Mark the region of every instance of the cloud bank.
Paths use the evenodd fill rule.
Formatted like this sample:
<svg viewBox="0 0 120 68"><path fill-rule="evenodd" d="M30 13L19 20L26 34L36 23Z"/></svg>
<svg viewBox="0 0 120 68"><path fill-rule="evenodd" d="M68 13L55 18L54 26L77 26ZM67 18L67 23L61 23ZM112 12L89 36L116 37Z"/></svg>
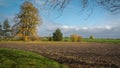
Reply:
<svg viewBox="0 0 120 68"><path fill-rule="evenodd" d="M68 36L68 37L72 34L77 34L83 36L85 38L87 38L91 35L93 35L97 38L120 38L120 29L119 25L120 25L119 23L109 24L102 25L98 26L87 27L73 26L63 25L56 23L55 23L48 21L44 21L42 25L39 27L38 28L38 32L40 36L52 36L52 33L56 30L54 29L60 28L64 36Z"/></svg>

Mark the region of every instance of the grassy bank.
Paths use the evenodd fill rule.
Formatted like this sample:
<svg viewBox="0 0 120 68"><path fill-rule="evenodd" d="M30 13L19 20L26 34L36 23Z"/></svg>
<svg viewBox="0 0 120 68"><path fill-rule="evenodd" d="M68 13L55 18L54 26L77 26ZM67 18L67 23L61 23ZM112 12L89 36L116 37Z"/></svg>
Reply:
<svg viewBox="0 0 120 68"><path fill-rule="evenodd" d="M49 68L47 67L52 68L67 68L65 66L58 63L52 60L46 58L40 55L34 53L22 51L19 50L5 49L0 48L0 68Z"/></svg>

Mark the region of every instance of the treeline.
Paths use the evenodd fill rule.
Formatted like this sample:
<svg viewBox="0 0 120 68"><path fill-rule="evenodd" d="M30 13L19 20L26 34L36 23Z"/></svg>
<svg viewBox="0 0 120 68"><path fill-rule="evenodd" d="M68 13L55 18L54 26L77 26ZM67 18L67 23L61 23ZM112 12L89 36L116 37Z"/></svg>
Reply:
<svg viewBox="0 0 120 68"><path fill-rule="evenodd" d="M63 34L59 28L57 28L53 34L51 35L53 36L45 37L41 37L37 36L35 37L31 37L31 41L39 40L42 41L66 41L79 42L82 40L82 36L75 34L71 34L70 37L63 37ZM18 36L14 34L15 29L14 31L13 27L15 26L10 26L10 23L8 19L5 19L3 23L0 23L0 40L14 41L23 41L21 40L25 41L20 37L19 38L19 34ZM90 35L90 39L93 39L95 37L91 36Z"/></svg>
<svg viewBox="0 0 120 68"><path fill-rule="evenodd" d="M70 37L63 37L63 35L60 29L58 27L53 34L51 35L53 36L47 37L42 37L41 40L44 41L67 41L65 42L69 41L75 42L80 42L82 40L82 36L75 34L71 34ZM70 39L71 40L69 40L69 39Z"/></svg>
<svg viewBox="0 0 120 68"><path fill-rule="evenodd" d="M37 8L29 1L25 1L20 7L20 11L19 12L14 18L14 22L13 26L10 26L8 19L7 19L2 23L4 24L0 24L0 40L18 40L27 41L31 41L40 40L40 38L37 34L37 26L42 24L42 20L40 14L39 16L39 12ZM47 39L50 41L62 41L63 39L63 35L60 29L58 29L60 28L56 29L52 36ZM72 34L70 37L73 42L81 41L82 38L83 37L76 34Z"/></svg>

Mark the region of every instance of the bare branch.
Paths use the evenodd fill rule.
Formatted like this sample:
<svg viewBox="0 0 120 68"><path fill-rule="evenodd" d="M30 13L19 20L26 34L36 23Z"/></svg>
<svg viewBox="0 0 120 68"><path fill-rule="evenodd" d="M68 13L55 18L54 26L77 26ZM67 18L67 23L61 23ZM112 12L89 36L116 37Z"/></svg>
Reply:
<svg viewBox="0 0 120 68"><path fill-rule="evenodd" d="M101 6L107 10L114 13L116 12L119 13L120 11L120 0L79 0L81 5L80 7L83 7L80 9L86 10L86 8L92 8L95 6ZM54 9L62 10L70 3L68 2L75 1L77 0L42 0L46 3L43 5L47 7L45 8ZM95 5L94 6L90 7L91 5ZM36 0L34 0L34 1L35 1ZM78 7L78 9L79 9L79 8Z"/></svg>
<svg viewBox="0 0 120 68"><path fill-rule="evenodd" d="M109 11L115 13L119 13L120 11L120 0L98 0L100 1L97 0L98 5L99 4Z"/></svg>

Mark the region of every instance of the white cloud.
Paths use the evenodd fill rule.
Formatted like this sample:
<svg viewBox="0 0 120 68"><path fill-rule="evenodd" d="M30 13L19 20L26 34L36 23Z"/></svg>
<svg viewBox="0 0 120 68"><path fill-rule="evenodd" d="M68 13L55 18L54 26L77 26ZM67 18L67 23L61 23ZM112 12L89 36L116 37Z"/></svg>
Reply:
<svg viewBox="0 0 120 68"><path fill-rule="evenodd" d="M66 29L67 30L72 29L79 30L80 28L76 26L70 26L65 25L61 26L62 29Z"/></svg>
<svg viewBox="0 0 120 68"><path fill-rule="evenodd" d="M113 28L112 27L107 25L104 27L109 30Z"/></svg>
<svg viewBox="0 0 120 68"><path fill-rule="evenodd" d="M83 30L88 30L90 28L86 27L82 27Z"/></svg>

